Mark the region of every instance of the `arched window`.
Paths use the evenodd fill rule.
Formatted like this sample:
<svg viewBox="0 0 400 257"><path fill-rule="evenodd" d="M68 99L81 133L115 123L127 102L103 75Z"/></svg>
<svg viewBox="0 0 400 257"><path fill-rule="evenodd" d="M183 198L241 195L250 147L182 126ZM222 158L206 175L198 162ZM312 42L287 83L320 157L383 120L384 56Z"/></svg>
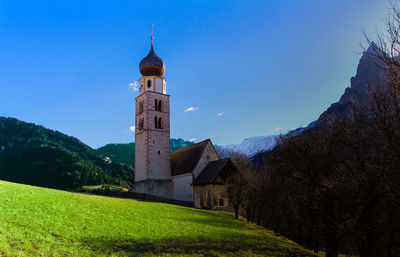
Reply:
<svg viewBox="0 0 400 257"><path fill-rule="evenodd" d="M147 87L150 88L151 88L151 80L148 80L147 83Z"/></svg>
<svg viewBox="0 0 400 257"><path fill-rule="evenodd" d="M139 113L142 113L144 110L144 103L142 100L139 104Z"/></svg>
<svg viewBox="0 0 400 257"><path fill-rule="evenodd" d="M140 119L139 124L139 129L140 131L144 129L144 119L142 119L144 118Z"/></svg>
<svg viewBox="0 0 400 257"><path fill-rule="evenodd" d="M156 117L154 117L155 127L157 130L158 126L158 118Z"/></svg>
<svg viewBox="0 0 400 257"><path fill-rule="evenodd" d="M162 111L162 101L160 100L158 100L158 111Z"/></svg>
<svg viewBox="0 0 400 257"><path fill-rule="evenodd" d="M157 111L161 111L162 105L162 104L161 100L159 100L155 99L155 110Z"/></svg>
<svg viewBox="0 0 400 257"><path fill-rule="evenodd" d="M159 117L158 122L158 128L161 129L162 129L162 119L163 118Z"/></svg>

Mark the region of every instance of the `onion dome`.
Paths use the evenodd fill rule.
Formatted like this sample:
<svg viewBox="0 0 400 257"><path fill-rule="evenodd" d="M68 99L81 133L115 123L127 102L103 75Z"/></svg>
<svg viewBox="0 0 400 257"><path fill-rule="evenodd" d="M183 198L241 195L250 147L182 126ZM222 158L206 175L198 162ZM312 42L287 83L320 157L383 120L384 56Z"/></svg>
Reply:
<svg viewBox="0 0 400 257"><path fill-rule="evenodd" d="M148 76L152 75L161 76L164 74L165 70L165 65L162 59L155 54L153 47L153 35L151 38L151 47L150 51L146 57L142 59L139 65L139 67L140 71L143 76Z"/></svg>

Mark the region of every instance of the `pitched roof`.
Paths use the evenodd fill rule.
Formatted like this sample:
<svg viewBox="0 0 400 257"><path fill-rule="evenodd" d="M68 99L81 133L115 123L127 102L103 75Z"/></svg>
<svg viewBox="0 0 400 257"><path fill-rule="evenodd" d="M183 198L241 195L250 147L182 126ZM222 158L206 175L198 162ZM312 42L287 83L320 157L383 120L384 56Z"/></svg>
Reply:
<svg viewBox="0 0 400 257"><path fill-rule="evenodd" d="M196 144L191 145L187 147L179 149L171 153L171 175L174 176L186 173L192 172L197 165L206 147L209 142L211 143L210 139L208 139L203 141Z"/></svg>
<svg viewBox="0 0 400 257"><path fill-rule="evenodd" d="M233 165L233 168L236 169L236 168L228 157L224 159L209 162L207 165L199 175L196 179L193 185L201 185L212 184L223 169L229 165L229 166Z"/></svg>

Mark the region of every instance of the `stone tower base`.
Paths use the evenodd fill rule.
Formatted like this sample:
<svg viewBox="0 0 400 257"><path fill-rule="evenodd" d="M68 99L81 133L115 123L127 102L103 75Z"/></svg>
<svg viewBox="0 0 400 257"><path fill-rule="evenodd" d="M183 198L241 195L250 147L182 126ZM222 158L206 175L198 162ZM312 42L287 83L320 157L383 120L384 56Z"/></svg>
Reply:
<svg viewBox="0 0 400 257"><path fill-rule="evenodd" d="M170 180L144 180L140 181L136 181L134 185L134 192L151 195L172 199L173 197L173 192L172 181Z"/></svg>

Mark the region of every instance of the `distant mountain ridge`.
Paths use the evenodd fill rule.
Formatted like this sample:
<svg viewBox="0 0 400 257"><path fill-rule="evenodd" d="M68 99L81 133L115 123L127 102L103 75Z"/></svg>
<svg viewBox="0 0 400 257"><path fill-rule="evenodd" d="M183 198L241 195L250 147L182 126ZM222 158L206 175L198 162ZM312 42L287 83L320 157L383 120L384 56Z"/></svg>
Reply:
<svg viewBox="0 0 400 257"><path fill-rule="evenodd" d="M363 107L369 106L371 98L370 93L376 87L382 84L384 76L384 71L381 67L385 66L382 61L375 57L379 54L375 51L376 47L371 45L363 54L357 67L356 75L350 79L350 87L347 87L338 102L331 104L329 108L320 115L318 119L312 122L306 127L297 129L292 132L299 132L299 130L323 126L329 123L335 122L337 118L352 119L352 106L357 105L363 110Z"/></svg>
<svg viewBox="0 0 400 257"><path fill-rule="evenodd" d="M336 122L337 118L345 119L352 119L352 106L354 105L369 106L370 96L369 94L376 86L381 84L383 77L383 72L382 68L383 64L379 59L371 57L378 55L375 51L376 47L370 46L363 54L358 65L356 75L350 79L350 87L346 88L339 101L334 103L315 120L305 127L301 127L288 132L289 135L296 135L305 131L306 130L322 127L333 122ZM239 152L253 158L256 163L260 163L265 155L276 146L278 136L264 136L259 137L254 137L245 139L240 143L220 147L225 150L229 150Z"/></svg>
<svg viewBox="0 0 400 257"><path fill-rule="evenodd" d="M252 157L258 153L267 151L272 149L276 144L277 136L271 135L273 136L264 136L252 137L244 139L241 143L237 144L232 144L224 146L217 146L222 150L233 151L241 153L249 157ZM99 153L104 157L109 157L113 162L122 163L126 165L134 167L135 143L116 143L114 144L108 144L104 146L97 149L98 153ZM178 139L170 139L171 146L170 148L171 152L188 146L194 144L194 143L180 138Z"/></svg>
<svg viewBox="0 0 400 257"><path fill-rule="evenodd" d="M96 151L104 157L109 157L113 162L120 163L133 167L135 166L135 143L117 143L113 144L108 144L104 146L97 149ZM188 146L195 143L189 141L185 141L184 139L179 138L177 139L170 139L170 148L171 152Z"/></svg>
<svg viewBox="0 0 400 257"><path fill-rule="evenodd" d="M29 123L13 118L0 117L0 179L14 182L59 189L73 189L78 188L84 185L109 184L119 184L132 181L134 174L133 169L121 164L114 163L108 164L103 161L100 155L93 149L76 138L64 134L58 131L48 129L42 126L33 123Z"/></svg>
<svg viewBox="0 0 400 257"><path fill-rule="evenodd" d="M382 85L384 77L384 70L380 67L384 67L384 65L377 57L373 57L379 54L375 51L376 46L371 45L363 54L357 67L356 75L350 79L350 87L347 87L338 102L331 104L329 108L320 115L318 119L310 123L308 126L296 129L287 133L290 135L296 135L310 129L322 128L327 125L331 125L337 122L338 118L345 120L349 120L353 119L353 114L352 112L353 106L358 106L362 112L366 112L370 103L371 98L370 94L377 86ZM262 163L269 153L267 152L262 152L255 155L253 159L255 166L262 167Z"/></svg>
<svg viewBox="0 0 400 257"><path fill-rule="evenodd" d="M271 135L273 136L262 136L246 138L240 143L238 144L232 144L224 146L220 146L221 150L233 151L244 154L245 155L249 157L252 157L257 154L261 152L264 152L272 149L276 144L278 136Z"/></svg>

